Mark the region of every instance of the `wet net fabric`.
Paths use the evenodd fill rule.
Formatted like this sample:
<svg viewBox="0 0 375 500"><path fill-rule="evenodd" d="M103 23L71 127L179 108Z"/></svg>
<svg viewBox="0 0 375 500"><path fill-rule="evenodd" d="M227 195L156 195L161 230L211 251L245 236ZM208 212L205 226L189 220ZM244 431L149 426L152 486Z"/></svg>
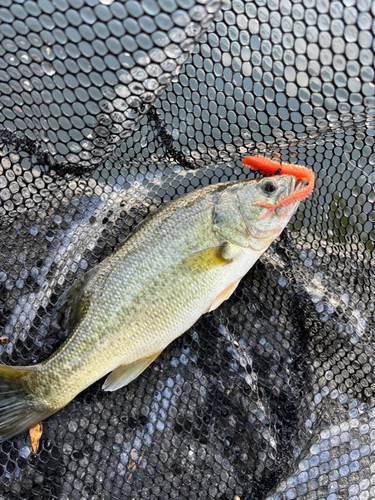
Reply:
<svg viewBox="0 0 375 500"><path fill-rule="evenodd" d="M284 161L306 165L315 171L316 185L313 196L301 204L288 228L243 280L231 298L170 345L146 371L127 387L113 393L102 392L100 381L87 389L60 412L46 420L38 454L34 456L26 433L0 444L0 499L91 499L370 500L375 497L375 346L374 342L375 232L375 101L374 68L375 3L368 0L243 1L145 0L141 1L81 0L0 0L0 321L2 329L1 364L28 365L44 360L54 352L68 334L53 313L61 295L122 243L138 223L164 203L184 193L209 184L254 176L239 161L252 153L269 154Z"/></svg>

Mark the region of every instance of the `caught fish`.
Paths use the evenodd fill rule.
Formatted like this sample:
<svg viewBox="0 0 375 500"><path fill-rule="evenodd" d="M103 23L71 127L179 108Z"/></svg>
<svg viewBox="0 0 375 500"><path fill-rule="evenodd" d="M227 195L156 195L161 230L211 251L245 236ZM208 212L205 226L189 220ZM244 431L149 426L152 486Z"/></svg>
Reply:
<svg viewBox="0 0 375 500"><path fill-rule="evenodd" d="M239 282L284 228L295 211L301 199L305 198L304 179L293 175L279 175L255 180L236 181L206 187L183 196L164 206L144 221L116 252L86 274L84 281L70 293L66 301L70 309L69 322L70 336L50 358L34 366L22 367L0 366L0 441L29 429L67 405L77 394L105 375L109 374L103 385L104 391L114 391L128 384L142 373L172 341L191 327L201 315L216 308L233 293Z"/></svg>

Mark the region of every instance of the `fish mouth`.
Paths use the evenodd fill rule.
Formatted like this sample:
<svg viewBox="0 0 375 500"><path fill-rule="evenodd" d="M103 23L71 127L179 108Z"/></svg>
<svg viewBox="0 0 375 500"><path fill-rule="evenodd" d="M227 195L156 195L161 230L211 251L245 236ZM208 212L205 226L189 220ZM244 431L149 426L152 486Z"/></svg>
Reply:
<svg viewBox="0 0 375 500"><path fill-rule="evenodd" d="M289 176L289 181L286 186L284 198L288 197L293 194L303 189L306 185L306 181L302 179L296 177L292 175ZM280 207L276 209L279 216L290 218L292 216L299 206L300 200L297 200Z"/></svg>
<svg viewBox="0 0 375 500"><path fill-rule="evenodd" d="M297 178L293 176L291 176L291 179L289 184L288 195L300 190L307 184L305 180Z"/></svg>
<svg viewBox="0 0 375 500"><path fill-rule="evenodd" d="M305 180L292 176L291 180L290 180L288 192L288 196L303 189L307 184ZM299 202L299 200L289 205L298 206Z"/></svg>

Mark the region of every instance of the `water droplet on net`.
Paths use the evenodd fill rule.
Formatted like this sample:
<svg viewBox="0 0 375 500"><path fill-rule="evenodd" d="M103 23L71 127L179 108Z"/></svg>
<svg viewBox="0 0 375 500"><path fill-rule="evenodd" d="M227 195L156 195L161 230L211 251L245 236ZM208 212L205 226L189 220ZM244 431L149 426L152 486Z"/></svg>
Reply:
<svg viewBox="0 0 375 500"><path fill-rule="evenodd" d="M134 94L140 95L145 92L143 85L137 82L136 82L129 84L129 90Z"/></svg>
<svg viewBox="0 0 375 500"><path fill-rule="evenodd" d="M45 73L50 76L54 75L56 72L56 71L50 62L43 61L41 65Z"/></svg>
<svg viewBox="0 0 375 500"><path fill-rule="evenodd" d="M164 49L166 55L171 58L176 58L181 55L182 51L180 47L177 45L175 44L171 44Z"/></svg>
<svg viewBox="0 0 375 500"><path fill-rule="evenodd" d="M124 98L129 96L130 94L130 92L128 88L124 85L120 85L122 84L118 85L115 88L117 95Z"/></svg>
<svg viewBox="0 0 375 500"><path fill-rule="evenodd" d="M157 77L161 75L162 74L162 70L158 64L152 63L146 67L146 68L148 75L152 77Z"/></svg>
<svg viewBox="0 0 375 500"><path fill-rule="evenodd" d="M154 90L159 87L159 84L156 79L150 78L146 80L145 80L143 84L144 84L144 88L148 90Z"/></svg>

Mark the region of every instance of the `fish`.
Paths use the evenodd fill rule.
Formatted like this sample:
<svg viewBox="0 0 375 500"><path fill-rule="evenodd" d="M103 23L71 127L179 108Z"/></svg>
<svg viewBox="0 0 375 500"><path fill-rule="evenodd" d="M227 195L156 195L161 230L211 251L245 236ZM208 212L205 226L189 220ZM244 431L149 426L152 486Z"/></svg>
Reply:
<svg viewBox="0 0 375 500"><path fill-rule="evenodd" d="M0 366L0 442L36 426L39 434L39 423L64 407L82 391L106 375L103 391L115 391L127 385L141 374L173 340L184 333L204 314L213 311L232 295L240 281L286 226L303 196L304 180L290 174L257 179L227 182L198 189L168 203L143 221L121 246L101 263L86 273L83 281L73 286L61 301L61 307L70 311L68 320L70 334L62 345L46 360L32 366L20 367ZM275 208L263 218L271 205ZM282 199L290 201L280 205Z"/></svg>

